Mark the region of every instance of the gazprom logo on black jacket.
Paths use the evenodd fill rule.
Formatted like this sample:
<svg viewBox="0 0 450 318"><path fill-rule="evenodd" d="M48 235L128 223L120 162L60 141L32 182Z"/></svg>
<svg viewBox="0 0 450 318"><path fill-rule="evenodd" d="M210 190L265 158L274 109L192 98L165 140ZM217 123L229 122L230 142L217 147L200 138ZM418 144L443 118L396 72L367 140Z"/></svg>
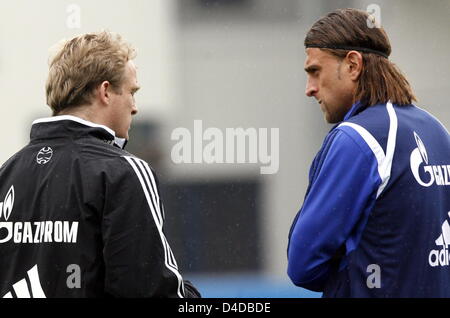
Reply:
<svg viewBox="0 0 450 318"><path fill-rule="evenodd" d="M14 186L11 186L8 191L3 202L0 202L0 244L8 242L12 240L15 243L76 243L78 228L78 222L58 221L23 222L10 222L8 221L13 210L15 198L15 191Z"/></svg>
<svg viewBox="0 0 450 318"><path fill-rule="evenodd" d="M410 164L411 170L415 179L420 185L425 187L429 187L435 183L439 186L450 186L450 165L429 165L429 161L427 152L424 144L416 132L414 132L414 136L416 141L417 147L412 152L410 156ZM420 174L421 171L424 171L427 176L422 178ZM426 164L422 167L423 162Z"/></svg>

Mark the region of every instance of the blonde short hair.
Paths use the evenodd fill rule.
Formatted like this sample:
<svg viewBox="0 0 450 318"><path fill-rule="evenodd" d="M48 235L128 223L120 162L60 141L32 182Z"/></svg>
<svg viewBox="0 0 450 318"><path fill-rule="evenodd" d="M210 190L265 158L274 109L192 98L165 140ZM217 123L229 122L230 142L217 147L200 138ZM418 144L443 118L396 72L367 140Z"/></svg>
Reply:
<svg viewBox="0 0 450 318"><path fill-rule="evenodd" d="M46 84L46 92L47 104L51 107L54 116L65 109L90 104L93 91L104 81L108 81L116 92L120 92L126 63L136 57L136 51L131 45L125 42L119 34L106 31L84 34L76 37L61 44L60 48L53 57L49 61L49 73Z"/></svg>

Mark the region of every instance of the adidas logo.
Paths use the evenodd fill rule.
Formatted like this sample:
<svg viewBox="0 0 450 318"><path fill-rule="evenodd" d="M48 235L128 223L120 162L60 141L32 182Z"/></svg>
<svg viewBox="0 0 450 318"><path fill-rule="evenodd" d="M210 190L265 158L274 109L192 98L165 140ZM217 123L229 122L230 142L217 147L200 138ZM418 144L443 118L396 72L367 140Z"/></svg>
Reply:
<svg viewBox="0 0 450 318"><path fill-rule="evenodd" d="M442 225L442 233L435 241L436 246L441 246L441 250L432 250L429 255L429 262L430 266L434 267L439 266L449 266L449 254L448 247L450 244L450 225L447 219ZM450 210L448 214L450 218Z"/></svg>
<svg viewBox="0 0 450 318"><path fill-rule="evenodd" d="M37 265L33 266L27 273L27 278L22 279L13 285L13 289L14 291L15 297L13 296L12 292L8 292L3 298L46 298L46 297L41 286L38 273L38 269Z"/></svg>

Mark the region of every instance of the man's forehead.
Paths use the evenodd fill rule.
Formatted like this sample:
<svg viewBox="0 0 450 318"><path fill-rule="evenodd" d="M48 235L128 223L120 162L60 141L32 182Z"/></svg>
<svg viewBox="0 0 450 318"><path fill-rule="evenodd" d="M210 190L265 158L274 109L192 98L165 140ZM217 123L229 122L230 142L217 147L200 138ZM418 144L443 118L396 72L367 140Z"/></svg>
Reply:
<svg viewBox="0 0 450 318"><path fill-rule="evenodd" d="M138 85L137 82L137 67L132 60L129 60L126 65L125 71L125 75L131 83L134 86Z"/></svg>
<svg viewBox="0 0 450 318"><path fill-rule="evenodd" d="M312 65L318 65L322 64L331 58L333 58L331 54L322 50L318 48L306 48L306 54L307 56L305 60L305 68L306 68Z"/></svg>
<svg viewBox="0 0 450 318"><path fill-rule="evenodd" d="M137 68L137 67L134 62L135 61L129 60L127 63L127 67L132 74L136 74Z"/></svg>

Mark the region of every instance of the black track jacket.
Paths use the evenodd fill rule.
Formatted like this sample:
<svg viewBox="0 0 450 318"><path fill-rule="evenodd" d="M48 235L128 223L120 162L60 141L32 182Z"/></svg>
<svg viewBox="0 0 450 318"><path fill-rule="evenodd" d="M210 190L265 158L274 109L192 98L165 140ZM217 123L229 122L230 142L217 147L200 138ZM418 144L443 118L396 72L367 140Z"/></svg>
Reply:
<svg viewBox="0 0 450 318"><path fill-rule="evenodd" d="M195 288L181 277L174 257L163 230L164 212L156 177L149 165L117 146L114 131L104 126L95 124L73 116L57 116L34 121L32 126L30 143L11 158L0 169L0 297L144 297L195 297L199 295Z"/></svg>

